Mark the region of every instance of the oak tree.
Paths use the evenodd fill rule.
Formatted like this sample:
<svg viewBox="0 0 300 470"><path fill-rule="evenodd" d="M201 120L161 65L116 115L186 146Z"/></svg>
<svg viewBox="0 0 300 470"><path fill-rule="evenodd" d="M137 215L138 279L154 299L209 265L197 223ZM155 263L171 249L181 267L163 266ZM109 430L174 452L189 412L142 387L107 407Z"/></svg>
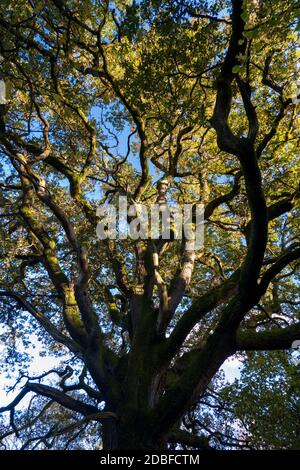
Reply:
<svg viewBox="0 0 300 470"><path fill-rule="evenodd" d="M15 436L16 444L30 449L37 445L60 448L59 437L71 432L73 440L95 438L92 445L109 449L159 449L178 446L200 449L216 447L227 440L206 426L202 412L195 413L201 403L215 407L205 396L211 392L216 376L224 361L238 352L265 351L289 349L300 336L297 290L300 252L299 233L299 93L297 75L299 56L299 9L295 0L136 1L2 0L0 24L1 77L6 87L6 100L0 105L1 203L0 291L2 332L7 350L6 365L9 370L24 364L35 334L47 355L57 359L57 366L34 378L22 371L14 400L0 409L11 417L1 437ZM204 204L205 238L204 248L194 251L186 239L99 239L96 234L98 205L109 203L116 206L119 196L127 196L129 203L149 206L158 201L161 181L168 181L167 204ZM232 439L227 446L247 446L247 442ZM263 377L269 361L261 362ZM26 411L19 406L30 397Z"/></svg>

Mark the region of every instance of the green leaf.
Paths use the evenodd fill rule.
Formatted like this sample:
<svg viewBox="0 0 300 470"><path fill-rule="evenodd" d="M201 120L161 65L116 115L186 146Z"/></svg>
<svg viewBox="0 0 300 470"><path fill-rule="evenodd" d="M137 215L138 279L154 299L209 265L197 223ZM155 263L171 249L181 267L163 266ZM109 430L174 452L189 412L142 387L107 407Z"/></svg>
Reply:
<svg viewBox="0 0 300 470"><path fill-rule="evenodd" d="M252 39L258 36L259 32L256 28L255 30L248 31L244 31L243 33L244 37L246 37L248 39Z"/></svg>
<svg viewBox="0 0 300 470"><path fill-rule="evenodd" d="M246 24L249 19L249 15L247 11L245 9L241 15L242 20L243 20Z"/></svg>
<svg viewBox="0 0 300 470"><path fill-rule="evenodd" d="M232 68L232 72L235 74L237 74L243 72L245 69L246 68L242 65L236 65Z"/></svg>

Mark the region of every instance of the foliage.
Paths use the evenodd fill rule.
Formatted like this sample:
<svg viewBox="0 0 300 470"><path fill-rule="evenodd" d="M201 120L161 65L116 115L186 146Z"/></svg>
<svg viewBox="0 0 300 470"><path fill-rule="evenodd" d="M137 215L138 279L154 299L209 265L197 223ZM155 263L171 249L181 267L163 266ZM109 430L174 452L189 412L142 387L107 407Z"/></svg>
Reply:
<svg viewBox="0 0 300 470"><path fill-rule="evenodd" d="M234 429L227 440L229 422L225 416L221 427L212 397L208 399L204 413L199 403L212 388L219 389L217 372L230 356L251 351L240 381L225 393L237 419L246 420L253 447L295 447L292 405L294 392L286 392L289 405L284 410L277 395L272 406L267 385L276 383L277 375L288 387L293 378L285 354L268 352L287 349L300 337L299 311L299 117L297 79L299 67L299 8L295 0L169 1L65 1L3 0L0 9L0 75L6 82L7 102L0 105L0 139L2 167L0 171L0 292L2 332L7 350L3 372L26 374L18 383L19 395L0 411L10 413L10 423L3 424L13 430L16 438L5 438L6 445L61 448L70 444L66 426L76 420L79 432L70 446L145 449L181 445L190 448L237 448L251 445ZM204 204L205 246L195 253L184 240L97 240L97 206L107 203L117 204L118 195L126 195L130 203L143 203L150 207L158 198L157 182L168 179L167 204ZM27 370L36 340L43 355L57 361L57 366L40 378L30 376ZM256 421L263 408L270 409L272 423L278 411L282 418L281 432ZM56 404L40 420L30 421L50 400ZM28 397L37 397L27 413L20 407ZM260 395L255 407L249 409L254 392ZM32 428L36 438L28 443Z"/></svg>
<svg viewBox="0 0 300 470"><path fill-rule="evenodd" d="M240 381L236 380L233 386L223 389L223 399L233 404L233 414L246 426L251 444L255 449L299 449L300 445L299 440L299 388L300 384L299 373L295 365L290 362L287 354L282 351L276 351L269 353L258 352L249 353L242 370Z"/></svg>

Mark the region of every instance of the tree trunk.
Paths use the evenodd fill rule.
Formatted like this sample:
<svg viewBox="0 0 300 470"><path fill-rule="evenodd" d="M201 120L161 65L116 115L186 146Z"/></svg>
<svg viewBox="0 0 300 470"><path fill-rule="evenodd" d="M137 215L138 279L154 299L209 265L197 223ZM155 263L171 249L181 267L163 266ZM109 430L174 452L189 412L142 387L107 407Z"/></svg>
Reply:
<svg viewBox="0 0 300 470"><path fill-rule="evenodd" d="M109 450L118 449L117 423L115 419L113 418L108 418L103 421L102 428L102 437L103 449L105 450Z"/></svg>
<svg viewBox="0 0 300 470"><path fill-rule="evenodd" d="M149 415L143 412L128 410L125 408L123 414L119 413L119 417L117 420L113 418L108 418L103 422L102 429L103 449L106 450L123 450L159 450L166 449L166 440L153 431L149 423Z"/></svg>
<svg viewBox="0 0 300 470"><path fill-rule="evenodd" d="M166 442L158 439L152 436L147 427L135 426L133 422L118 424L114 421L107 420L103 425L102 431L103 449L106 450L147 450L149 451L166 449Z"/></svg>

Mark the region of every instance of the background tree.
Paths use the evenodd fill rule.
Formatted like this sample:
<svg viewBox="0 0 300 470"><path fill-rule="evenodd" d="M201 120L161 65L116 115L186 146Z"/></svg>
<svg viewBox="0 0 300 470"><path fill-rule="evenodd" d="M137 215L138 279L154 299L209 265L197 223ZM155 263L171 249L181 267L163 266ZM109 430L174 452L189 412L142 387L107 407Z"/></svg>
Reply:
<svg viewBox="0 0 300 470"><path fill-rule="evenodd" d="M78 428L77 442L85 442L91 425L105 449L130 448L156 449L179 445L194 448L249 446L244 437L228 441L209 428L195 411L215 383L213 379L226 359L240 351L265 351L287 349L300 337L297 290L299 283L299 202L298 162L299 126L297 81L299 9L296 1L228 1L202 2L162 1L143 2L117 1L9 1L1 2L1 73L7 87L7 103L1 106L0 135L2 165L0 193L1 207L1 314L8 353L6 364L10 370L27 359L19 343L28 348L35 333L47 353L57 357L58 367L38 377L19 376L20 394L0 411L10 413L10 428L25 447L62 445L59 437ZM157 199L156 183L163 178L169 179L168 203L205 204L205 248L194 253L185 240L98 240L96 206L108 202L115 204L119 195L127 195L129 202L152 205ZM38 397L26 412L14 412L27 394ZM266 352L261 367L269 363ZM28 437L28 429L34 429L34 435ZM205 406L215 408L209 400Z"/></svg>
<svg viewBox="0 0 300 470"><path fill-rule="evenodd" d="M248 439L254 448L263 449L299 449L299 404L299 371L288 360L286 354L281 351L266 352L251 352L242 370L240 381L236 381L232 387L226 387L222 392L224 400L234 405L234 415L243 422L247 430Z"/></svg>

